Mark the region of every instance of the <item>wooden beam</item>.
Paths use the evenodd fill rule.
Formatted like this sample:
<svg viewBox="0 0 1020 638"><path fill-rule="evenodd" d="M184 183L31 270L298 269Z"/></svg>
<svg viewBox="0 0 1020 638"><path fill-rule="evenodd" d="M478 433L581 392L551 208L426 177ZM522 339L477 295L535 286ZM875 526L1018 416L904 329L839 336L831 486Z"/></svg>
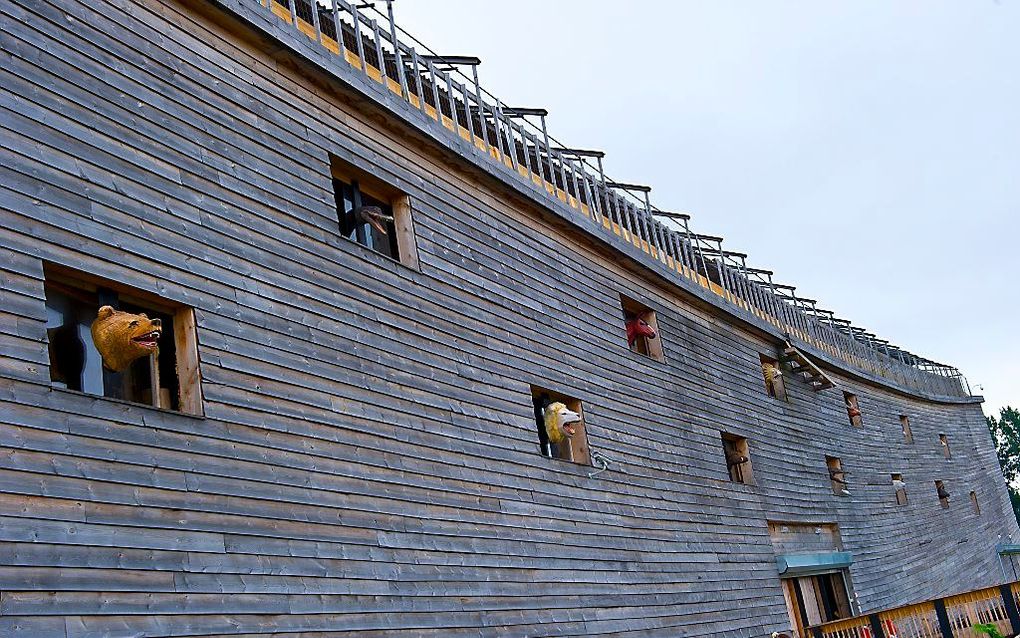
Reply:
<svg viewBox="0 0 1020 638"><path fill-rule="evenodd" d="M177 366L179 390L180 411L194 415L204 415L204 411L199 358L196 323L194 310L189 307L182 307L177 310L174 316L174 336L177 355Z"/></svg>

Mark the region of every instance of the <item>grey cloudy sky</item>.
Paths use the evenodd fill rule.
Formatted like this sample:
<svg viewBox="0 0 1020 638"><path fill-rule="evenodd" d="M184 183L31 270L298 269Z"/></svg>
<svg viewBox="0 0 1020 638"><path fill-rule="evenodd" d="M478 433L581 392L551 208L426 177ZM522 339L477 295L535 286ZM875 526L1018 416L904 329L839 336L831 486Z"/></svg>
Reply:
<svg viewBox="0 0 1020 638"><path fill-rule="evenodd" d="M1020 401L1020 344L1017 337L1020 207L1020 84L1018 80L1020 3L1009 0L803 2L528 0L483 3L476 0L397 0L397 23L441 53L480 56L482 84L510 105L548 107L550 132L567 144L607 150L607 172L618 180L651 184L653 200L662 208L693 213L696 230L726 237L728 248L750 253L752 264L770 269L804 295L918 354L958 366L987 398L986 413Z"/></svg>

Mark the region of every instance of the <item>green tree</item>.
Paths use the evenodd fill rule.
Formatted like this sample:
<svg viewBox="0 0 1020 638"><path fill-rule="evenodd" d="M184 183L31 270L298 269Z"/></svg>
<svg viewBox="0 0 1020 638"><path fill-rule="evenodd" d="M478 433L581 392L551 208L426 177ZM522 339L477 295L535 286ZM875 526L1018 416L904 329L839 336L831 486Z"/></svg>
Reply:
<svg viewBox="0 0 1020 638"><path fill-rule="evenodd" d="M1011 501L1015 515L1020 523L1020 411L1008 406L1001 409L998 420L995 416L985 417L995 445L999 463L1008 487Z"/></svg>
<svg viewBox="0 0 1020 638"><path fill-rule="evenodd" d="M972 629L977 633L986 635L990 638L1004 638L997 628L995 624L991 623L986 623L984 624L978 624L973 626Z"/></svg>

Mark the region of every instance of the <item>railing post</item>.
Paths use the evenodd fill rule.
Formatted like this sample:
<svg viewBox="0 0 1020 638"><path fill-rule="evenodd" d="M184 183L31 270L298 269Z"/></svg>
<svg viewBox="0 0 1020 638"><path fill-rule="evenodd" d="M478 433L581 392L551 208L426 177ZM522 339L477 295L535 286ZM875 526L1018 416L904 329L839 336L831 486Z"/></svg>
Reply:
<svg viewBox="0 0 1020 638"><path fill-rule="evenodd" d="M312 20L313 26L316 36L316 42L320 44L323 42L321 28L319 12L319 5L317 0L311 0L309 2L312 15Z"/></svg>
<svg viewBox="0 0 1020 638"><path fill-rule="evenodd" d="M935 609L940 629L941 634L943 638L954 638L954 636L947 613L944 599L938 599L933 601L933 605Z"/></svg>
<svg viewBox="0 0 1020 638"><path fill-rule="evenodd" d="M410 102L410 93L405 73L404 65L399 42L397 38L397 30L394 18L393 0L387 0L387 7L388 17L390 24L390 32L391 44L394 49L394 58L397 69L398 79L402 92L402 96ZM311 0L313 6L317 0Z"/></svg>
<svg viewBox="0 0 1020 638"><path fill-rule="evenodd" d="M435 119L440 126L443 126L443 117L440 99L436 69L432 61L425 57L423 61L424 66L424 70L428 71L429 75L429 82L433 98L433 103L435 114ZM421 99L424 103L424 94Z"/></svg>
<svg viewBox="0 0 1020 638"><path fill-rule="evenodd" d="M546 116L542 115L540 118L541 127L543 136L543 141L545 145L545 158L549 171L549 182L554 186L554 198L558 198L558 190L556 183L554 172L554 167L552 161L552 150L547 129ZM544 171L543 173L543 180L544 178Z"/></svg>
<svg viewBox="0 0 1020 638"><path fill-rule="evenodd" d="M682 218L684 232L691 255L693 275L692 279L697 281L700 274L698 267L698 259L700 259L703 268L705 268L704 259L700 247L695 245L695 241L692 237L689 227L689 220Z"/></svg>
<svg viewBox="0 0 1020 638"><path fill-rule="evenodd" d="M387 81L388 77L384 55L381 42L382 38L380 34L380 28L377 20L373 18L370 23L374 40L376 54L378 67L381 75L381 82L384 88L388 88ZM452 87L448 87L451 92L451 101L453 98Z"/></svg>
<svg viewBox="0 0 1020 638"><path fill-rule="evenodd" d="M578 180L576 167L573 160L569 160L570 167L569 171L574 189L574 195L577 203L577 207L580 212L582 201L580 188ZM564 162L564 157L562 153L560 153L561 164ZM569 199L568 204L569 206Z"/></svg>
<svg viewBox="0 0 1020 638"><path fill-rule="evenodd" d="M537 168L533 170L531 160L531 153L528 144L528 136L523 124L518 123L517 128L522 141L523 154L525 160L526 176L529 186L533 185L531 174L537 172ZM508 124L513 124L513 122L508 122ZM483 132L486 127L483 127ZM538 161L537 156L535 161Z"/></svg>
<svg viewBox="0 0 1020 638"><path fill-rule="evenodd" d="M1012 589L1010 584L1000 585L999 589L1011 627L1012 633L1020 633L1020 612L1017 607L1016 602L1013 596Z"/></svg>
<svg viewBox="0 0 1020 638"><path fill-rule="evenodd" d="M339 55L341 59L345 64L347 63L346 54L346 50L343 35L343 24L339 16L338 0L332 0L331 4L332 14L337 42L339 51Z"/></svg>
<svg viewBox="0 0 1020 638"><path fill-rule="evenodd" d="M469 141L473 153L476 149L476 138L474 130L474 118L471 113L470 104L470 99L466 84L465 85L454 83L454 86L459 86L464 108L465 125L469 133Z"/></svg>
<svg viewBox="0 0 1020 638"><path fill-rule="evenodd" d="M491 148L488 133L488 122L485 113L485 104L483 100L480 86L477 63L471 65L472 70L476 101L477 102L479 122L480 122L483 141L486 148L486 153L491 153Z"/></svg>
<svg viewBox="0 0 1020 638"><path fill-rule="evenodd" d="M356 48L359 59L360 68L364 73L368 74L367 63L367 58L365 54L364 45L361 29L361 19L357 6L357 1L350 5L350 11L352 15L354 29L354 33L356 41ZM437 112L439 109L438 100L436 104Z"/></svg>
<svg viewBox="0 0 1020 638"><path fill-rule="evenodd" d="M722 240L718 240L717 253L718 257L715 261L721 288L724 290L724 299L728 299L730 291L726 280L725 269L722 259L723 249L722 244Z"/></svg>
<svg viewBox="0 0 1020 638"><path fill-rule="evenodd" d="M878 614L869 614L869 620L873 638L886 638L884 627Z"/></svg>

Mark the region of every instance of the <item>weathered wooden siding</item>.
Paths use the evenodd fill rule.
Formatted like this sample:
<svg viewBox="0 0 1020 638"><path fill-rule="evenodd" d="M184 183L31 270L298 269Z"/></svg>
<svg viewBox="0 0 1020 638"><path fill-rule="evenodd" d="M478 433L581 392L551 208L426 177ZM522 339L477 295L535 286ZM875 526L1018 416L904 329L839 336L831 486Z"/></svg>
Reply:
<svg viewBox="0 0 1020 638"><path fill-rule="evenodd" d="M151 0L14 0L0 8L0 635L55 637L244 635L359 636L551 635L762 636L788 625L766 521L837 522L846 548L856 555L851 577L863 608L870 610L998 582L995 547L999 534L1019 539L978 404L922 401L830 373L860 398L865 427L850 428L838 391L816 393L792 380L788 404L765 397L757 358L775 344L686 299L484 176L206 4ZM197 418L50 388L44 325L43 260L87 271L196 307L206 418ZM334 153L411 194L421 270L410 270L337 237L327 154ZM614 461L611 470L589 480L586 468L541 457L534 432L529 383L581 397L591 444ZM666 364L628 352L620 322L620 292L657 308ZM718 434L723 430L749 437L757 486L729 483ZM823 459L837 455L850 473L851 498L832 496ZM899 471L908 483L910 505L896 508L890 480ZM932 481L943 479L954 496L950 510L940 509ZM910 414L915 444L902 444L898 415ZM954 458L943 460L937 433L949 434ZM973 514L966 494L974 489L983 513Z"/></svg>

